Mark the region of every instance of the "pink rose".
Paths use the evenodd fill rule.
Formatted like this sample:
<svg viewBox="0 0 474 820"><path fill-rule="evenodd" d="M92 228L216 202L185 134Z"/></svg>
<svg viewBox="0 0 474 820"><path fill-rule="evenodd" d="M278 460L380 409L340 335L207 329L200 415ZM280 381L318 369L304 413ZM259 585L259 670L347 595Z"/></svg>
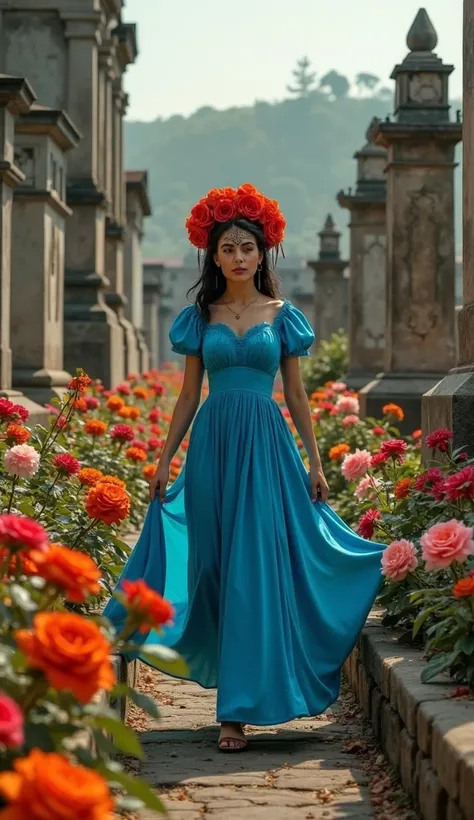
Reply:
<svg viewBox="0 0 474 820"><path fill-rule="evenodd" d="M335 392L343 392L347 389L347 385L343 382L341 381L339 382L337 381L332 383L332 390Z"/></svg>
<svg viewBox="0 0 474 820"><path fill-rule="evenodd" d="M14 446L5 452L4 461L4 465L6 470L9 474L28 479L38 472L40 464L40 455L32 446L25 444Z"/></svg>
<svg viewBox="0 0 474 820"><path fill-rule="evenodd" d="M356 398L349 396L341 396L338 400L336 405L338 412L346 414L359 414L359 402Z"/></svg>
<svg viewBox="0 0 474 820"><path fill-rule="evenodd" d="M0 743L10 748L22 745L24 741L24 734L23 727L24 721L23 714L17 703L5 694L0 693Z"/></svg>
<svg viewBox="0 0 474 820"><path fill-rule="evenodd" d="M423 557L426 562L426 570L431 571L449 567L455 561L461 563L465 561L470 555L474 554L473 527L467 527L457 520L453 520L433 525L420 539Z"/></svg>
<svg viewBox="0 0 474 820"><path fill-rule="evenodd" d="M381 563L382 565L382 574L393 581L401 581L411 572L415 570L418 564L414 546L412 542L403 539L401 540L392 542L383 552Z"/></svg>
<svg viewBox="0 0 474 820"><path fill-rule="evenodd" d="M375 488L381 483L380 480L374 478L370 476L366 476L360 480L354 492L354 496L359 500L366 498L370 498L372 501L376 496Z"/></svg>
<svg viewBox="0 0 474 820"><path fill-rule="evenodd" d="M343 426L346 427L351 426L355 424L358 424L360 420L358 415L352 414L345 416L342 421Z"/></svg>
<svg viewBox="0 0 474 820"><path fill-rule="evenodd" d="M345 456L341 468L343 476L349 481L361 478L366 474L371 464L371 454L366 450L356 449L355 453L350 453Z"/></svg>

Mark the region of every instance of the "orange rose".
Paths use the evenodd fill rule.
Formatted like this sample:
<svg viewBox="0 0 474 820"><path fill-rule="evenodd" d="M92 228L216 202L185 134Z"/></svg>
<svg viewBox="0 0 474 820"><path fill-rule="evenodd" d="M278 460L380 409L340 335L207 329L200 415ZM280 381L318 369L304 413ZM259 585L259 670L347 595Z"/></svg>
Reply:
<svg viewBox="0 0 474 820"><path fill-rule="evenodd" d="M460 598L474 596L474 577L470 577L459 580L456 584L453 589L453 594L456 598Z"/></svg>
<svg viewBox="0 0 474 820"><path fill-rule="evenodd" d="M107 399L107 403L106 405L109 410L114 413L118 411L124 407L125 403L122 397L116 395L112 395Z"/></svg>
<svg viewBox="0 0 474 820"><path fill-rule="evenodd" d="M94 519L98 519L109 525L118 523L128 517L130 510L130 496L123 488L114 484L100 482L90 489L85 499L85 504L86 510L89 516Z"/></svg>
<svg viewBox="0 0 474 820"><path fill-rule="evenodd" d="M106 475L101 479L101 483L107 483L115 485L121 487L125 489L126 487L126 482L119 478L111 475Z"/></svg>
<svg viewBox="0 0 474 820"><path fill-rule="evenodd" d="M97 419L91 419L86 423L84 428L85 432L95 437L103 436L107 430L107 424L101 420Z"/></svg>
<svg viewBox="0 0 474 820"><path fill-rule="evenodd" d="M226 198L233 199L236 193L234 189L230 187L224 188L215 188L210 190L207 195L201 202L205 202L210 208L214 208L216 203L219 199Z"/></svg>
<svg viewBox="0 0 474 820"><path fill-rule="evenodd" d="M397 499L401 500L407 498L409 494L410 489L414 481L410 478L401 478L395 485L394 490L394 494Z"/></svg>
<svg viewBox="0 0 474 820"><path fill-rule="evenodd" d="M33 748L28 757L16 759L13 763L14 771L5 771L0 773L0 793L9 806L0 811L1 820L63 820L112 820L114 806L107 783L98 773L88 768L76 765L57 753L47 753L37 748Z"/></svg>
<svg viewBox="0 0 474 820"><path fill-rule="evenodd" d="M279 244L283 241L285 233L286 223L285 219L281 216L279 216L269 220L265 227L265 236L268 246L271 247Z"/></svg>
<svg viewBox="0 0 474 820"><path fill-rule="evenodd" d="M31 437L31 433L29 429L19 424L15 423L10 423L7 428L6 433L6 438L7 442L13 441L16 444L23 444L27 442Z"/></svg>
<svg viewBox="0 0 474 820"><path fill-rule="evenodd" d="M25 575L33 576L38 574L38 568L31 558L32 552L28 553L22 552L12 555L10 551L2 547L0 550L0 564L4 563L8 557L10 558L7 571L5 571L10 575L15 575L17 570L17 562L20 561L20 572Z"/></svg>
<svg viewBox="0 0 474 820"><path fill-rule="evenodd" d="M138 617L144 621L138 631L147 633L151 627L158 627L170 622L174 614L174 610L171 604L147 585L143 580L138 580L133 582L125 580L122 583L122 588L126 598L126 604Z"/></svg>
<svg viewBox="0 0 474 820"><path fill-rule="evenodd" d="M249 183L245 183L238 187L236 192L238 196L249 194L257 194L261 196L258 191L258 190L253 184Z"/></svg>
<svg viewBox="0 0 474 820"><path fill-rule="evenodd" d="M95 468L86 467L81 469L77 476L81 484L93 486L99 482L103 477L103 473Z"/></svg>
<svg viewBox="0 0 474 820"><path fill-rule="evenodd" d="M52 687L59 691L68 689L81 703L88 703L100 688L110 692L115 683L115 677L110 658L111 646L95 623L77 614L56 612L40 612L33 617L33 629L20 629L15 632L16 642L25 656L30 667L41 670Z"/></svg>
<svg viewBox="0 0 474 820"><path fill-rule="evenodd" d="M128 448L125 452L125 456L132 461L138 462L147 460L147 452L140 447L133 446Z"/></svg>
<svg viewBox="0 0 474 820"><path fill-rule="evenodd" d="M147 480L151 480L155 474L156 470L156 466L152 464L148 464L144 466L142 471L144 476Z"/></svg>
<svg viewBox="0 0 474 820"><path fill-rule="evenodd" d="M345 443L341 443L332 447L329 451L329 458L332 460L339 460L350 451L350 446Z"/></svg>
<svg viewBox="0 0 474 820"><path fill-rule="evenodd" d="M393 403L387 403L383 408L383 415L391 415L395 417L399 421L403 421L404 417L404 413L401 407Z"/></svg>
<svg viewBox="0 0 474 820"><path fill-rule="evenodd" d="M214 209L214 215L215 221L222 223L227 222L236 217L237 211L235 199L230 197L222 197L215 202Z"/></svg>
<svg viewBox="0 0 474 820"><path fill-rule="evenodd" d="M239 215L252 221L258 221L262 215L264 207L264 202L263 198L260 194L251 192L252 193L243 193L236 196L236 205Z"/></svg>
<svg viewBox="0 0 474 820"><path fill-rule="evenodd" d="M192 208L190 215L190 220L196 228L209 229L212 225L214 220L210 208L206 203L201 201Z"/></svg>
<svg viewBox="0 0 474 820"><path fill-rule="evenodd" d="M148 392L145 388L138 386L133 389L133 394L136 398L145 400L149 397L149 393Z"/></svg>
<svg viewBox="0 0 474 820"><path fill-rule="evenodd" d="M188 232L188 236L190 243L199 249L206 250L208 246L209 240L209 234L207 230L203 228L197 226L189 220L187 220L186 227Z"/></svg>
<svg viewBox="0 0 474 820"><path fill-rule="evenodd" d="M86 554L63 546L59 544L51 543L45 552L33 551L31 556L37 567L37 573L48 582L64 590L66 599L74 603L83 603L89 595L94 595L100 593L100 586L98 582L101 577L101 573L94 561Z"/></svg>

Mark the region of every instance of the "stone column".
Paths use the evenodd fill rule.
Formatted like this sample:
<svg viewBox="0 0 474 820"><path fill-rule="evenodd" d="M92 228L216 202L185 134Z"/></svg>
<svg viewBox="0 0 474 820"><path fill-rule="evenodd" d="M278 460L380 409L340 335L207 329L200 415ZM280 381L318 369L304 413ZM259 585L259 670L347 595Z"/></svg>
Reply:
<svg viewBox="0 0 474 820"><path fill-rule="evenodd" d="M307 263L314 272L315 289L314 314L314 327L317 341L329 339L334 333L346 327L347 281L343 275L344 271L349 263L341 259L339 243L341 234L336 228L332 216L328 214L323 230L318 234L320 238L320 250L318 259Z"/></svg>
<svg viewBox="0 0 474 820"><path fill-rule="evenodd" d="M461 140L461 124L450 122L448 82L453 66L444 64L433 52L437 42L437 35L425 10L421 8L407 36L409 53L401 65L396 66L392 75L396 82L395 117L376 124L373 130L375 143L388 149L387 184L387 321L384 372L360 391L361 414L378 417L385 403L394 402L402 406L405 413L404 431L410 432L421 425L421 398L453 365L455 356L454 307L454 286L455 274L453 180L455 146Z"/></svg>
<svg viewBox="0 0 474 820"><path fill-rule="evenodd" d="M160 303L161 287L161 274L164 266L160 264L148 264L143 266L143 334L150 353L150 361L149 366L156 369L160 366L162 358L162 352L160 349L160 328L159 324L161 307Z"/></svg>
<svg viewBox="0 0 474 820"><path fill-rule="evenodd" d="M386 241L386 177L385 173L387 154L385 149L373 144L370 128L366 135L367 143L353 156L357 161L358 172L356 190L340 191L337 197L340 206L350 211L350 268L348 308L349 348L349 366L346 381L352 389L358 390L384 368L385 327Z"/></svg>
<svg viewBox="0 0 474 820"><path fill-rule="evenodd" d="M48 412L17 390L12 389L12 361L10 312L11 314L11 251L13 203L14 189L25 180L24 175L15 162L15 141L14 130L16 117L28 113L36 96L25 78L0 75L0 175L1 197L0 222L0 395L26 407L30 413L30 424L47 423Z"/></svg>
<svg viewBox="0 0 474 820"><path fill-rule="evenodd" d="M127 300L125 315L132 323L134 327L139 351L141 372L146 372L150 366L150 350L147 344L143 332L144 326L144 292L142 252L141 247L143 235L143 224L144 218L152 214L148 192L148 176L146 171L126 171L126 216L125 265L125 293Z"/></svg>
<svg viewBox="0 0 474 820"><path fill-rule="evenodd" d="M452 429L454 437L453 446L466 448L470 456L474 456L474 236L473 232L474 216L474 6L473 0L464 0L463 42L463 305L458 314L458 346L457 365L435 386L423 396L422 411L422 427L424 435L440 427Z"/></svg>
<svg viewBox="0 0 474 820"><path fill-rule="evenodd" d="M63 368L63 319L65 222L72 212L66 205L66 152L78 145L80 135L65 113L34 104L29 113L20 115L16 123L15 160L26 177L14 193L12 250L11 336L13 355L13 386L21 389L29 398L42 404L62 395L71 377Z"/></svg>
<svg viewBox="0 0 474 820"><path fill-rule="evenodd" d="M68 162L67 202L73 211L67 225L64 319L65 323L65 339L64 362L66 369L72 372L78 367L83 367L91 376L100 378L106 386L112 386L123 380L123 335L114 313L105 303L104 290L108 283L105 274L105 225L107 202L105 191L99 184L98 98L99 93L98 56L101 15L99 11L86 10L79 12L68 11L61 14L65 24L65 35L68 41L67 111L80 130L83 138Z"/></svg>

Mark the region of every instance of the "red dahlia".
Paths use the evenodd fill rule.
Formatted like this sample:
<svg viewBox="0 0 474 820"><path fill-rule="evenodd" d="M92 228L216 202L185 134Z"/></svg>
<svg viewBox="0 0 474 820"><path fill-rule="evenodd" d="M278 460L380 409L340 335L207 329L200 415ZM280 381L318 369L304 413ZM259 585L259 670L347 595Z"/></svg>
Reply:
<svg viewBox="0 0 474 820"><path fill-rule="evenodd" d="M381 518L380 513L374 509L370 509L362 515L359 521L358 528L358 532L363 538L368 539L372 538L374 531L375 526L375 522Z"/></svg>
<svg viewBox="0 0 474 820"><path fill-rule="evenodd" d="M444 481L446 495L449 501L454 501L462 498L470 500L474 498L474 466L468 466L447 478L445 482Z"/></svg>
<svg viewBox="0 0 474 820"><path fill-rule="evenodd" d="M60 454L54 457L52 461L53 466L62 474L71 476L76 474L81 470L80 463L76 458L66 452L65 454Z"/></svg>
<svg viewBox="0 0 474 820"><path fill-rule="evenodd" d="M430 449L434 450L438 449L442 452L447 452L449 444L453 437L453 433L449 429L439 428L426 437L426 446Z"/></svg>
<svg viewBox="0 0 474 820"><path fill-rule="evenodd" d="M385 453L379 452L372 455L371 460L371 466L373 469L377 469L388 461L389 455Z"/></svg>
<svg viewBox="0 0 474 820"><path fill-rule="evenodd" d="M122 441L120 442L132 441L135 434L133 428L128 425L124 424L116 424L111 431L111 437L115 440Z"/></svg>
<svg viewBox="0 0 474 820"><path fill-rule="evenodd" d="M380 447L380 453L390 458L396 459L401 462L407 449L407 445L405 441L397 439L390 439L382 443Z"/></svg>
<svg viewBox="0 0 474 820"><path fill-rule="evenodd" d="M20 549L25 547L29 549L46 550L48 543L48 535L42 526L34 520L13 514L4 514L0 516L0 546L11 549L15 548Z"/></svg>
<svg viewBox="0 0 474 820"><path fill-rule="evenodd" d="M443 474L439 468L432 468L418 475L415 481L415 490L422 492L427 492L431 491L433 485L443 479Z"/></svg>

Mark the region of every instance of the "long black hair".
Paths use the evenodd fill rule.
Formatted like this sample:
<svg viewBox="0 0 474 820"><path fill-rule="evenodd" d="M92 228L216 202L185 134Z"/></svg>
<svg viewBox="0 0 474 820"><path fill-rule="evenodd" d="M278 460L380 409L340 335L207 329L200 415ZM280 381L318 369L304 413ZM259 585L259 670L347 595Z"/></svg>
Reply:
<svg viewBox="0 0 474 820"><path fill-rule="evenodd" d="M270 264L269 254L265 246L263 229L260 223L251 221L241 218L237 218L224 223L216 223L210 232L209 245L203 256L198 255L198 260L200 275L197 281L188 292L188 296L195 292L195 303L199 307L206 322L210 321L210 313L209 306L221 297L226 289L226 280L220 268L216 265L214 257L217 252L219 240L224 233L234 226L251 234L255 238L258 249L263 255L260 271L256 273L254 279L256 288L263 294L271 298L278 299L280 295L279 282Z"/></svg>

